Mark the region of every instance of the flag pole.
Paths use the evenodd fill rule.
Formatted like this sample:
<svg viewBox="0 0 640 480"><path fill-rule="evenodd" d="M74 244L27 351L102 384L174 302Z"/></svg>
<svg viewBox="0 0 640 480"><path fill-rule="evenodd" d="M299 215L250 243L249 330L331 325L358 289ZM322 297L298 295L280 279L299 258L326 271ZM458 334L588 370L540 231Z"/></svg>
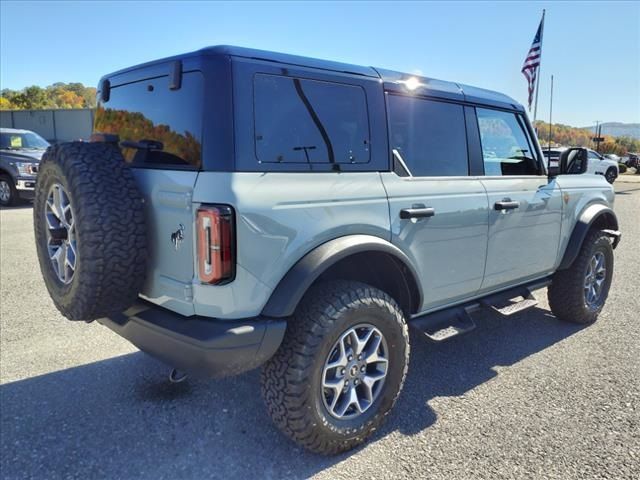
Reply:
<svg viewBox="0 0 640 480"><path fill-rule="evenodd" d="M551 149L552 126L552 117L553 95L553 91L554 77L555 76L551 75L551 82L550 101L549 122L548 150L550 151ZM550 159L550 154L549 157Z"/></svg>
<svg viewBox="0 0 640 480"><path fill-rule="evenodd" d="M542 22L542 26L540 42L540 60L537 74L535 92L535 96L534 111L533 120L534 126L537 116L538 94L541 69L542 51L543 36L544 30L545 9L543 9Z"/></svg>

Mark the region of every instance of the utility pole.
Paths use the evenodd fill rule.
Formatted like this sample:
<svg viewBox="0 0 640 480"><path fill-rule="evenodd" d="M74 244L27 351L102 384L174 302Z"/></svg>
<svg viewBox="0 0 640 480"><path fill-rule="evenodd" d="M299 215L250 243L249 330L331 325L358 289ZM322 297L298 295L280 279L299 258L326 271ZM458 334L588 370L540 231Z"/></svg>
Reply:
<svg viewBox="0 0 640 480"><path fill-rule="evenodd" d="M594 141L596 151L599 153L600 145L600 143L604 141L604 139L601 135L601 128L602 126L599 120L595 120L596 123L594 131L595 136L592 139L593 143Z"/></svg>

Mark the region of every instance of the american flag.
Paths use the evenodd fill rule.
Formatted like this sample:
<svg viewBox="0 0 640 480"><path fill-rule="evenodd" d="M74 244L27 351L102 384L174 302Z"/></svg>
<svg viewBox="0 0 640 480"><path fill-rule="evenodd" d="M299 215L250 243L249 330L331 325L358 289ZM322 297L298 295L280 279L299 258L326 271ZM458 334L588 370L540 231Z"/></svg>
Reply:
<svg viewBox="0 0 640 480"><path fill-rule="evenodd" d="M541 52L544 18L544 12L532 44L523 64L521 71L528 81L528 105L530 111L531 109L536 81L541 59Z"/></svg>

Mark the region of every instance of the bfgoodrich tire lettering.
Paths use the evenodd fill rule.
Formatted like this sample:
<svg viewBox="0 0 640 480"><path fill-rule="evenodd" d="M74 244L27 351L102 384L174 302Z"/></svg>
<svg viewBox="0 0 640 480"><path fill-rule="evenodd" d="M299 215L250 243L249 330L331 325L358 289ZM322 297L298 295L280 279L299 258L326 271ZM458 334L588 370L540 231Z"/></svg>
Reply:
<svg viewBox="0 0 640 480"><path fill-rule="evenodd" d="M45 284L56 307L67 319L89 321L125 310L135 301L144 281L147 253L143 201L130 171L117 148L103 143L72 142L53 146L48 149L42 159L36 186L34 204L34 225L37 253ZM68 195L73 214L77 257L73 277L70 283L66 284L60 280L49 258L48 241L49 227L45 216L47 199L54 185L60 185Z"/></svg>
<svg viewBox="0 0 640 480"><path fill-rule="evenodd" d="M587 324L595 322L605 303L607 298L612 279L614 262L613 251L610 239L605 234L598 230L592 230L587 235L583 243L579 254L570 267L564 270L560 270L554 274L552 285L548 289L548 299L552 312L558 319L572 323ZM589 274L590 264L596 258L603 258L605 270L602 280L603 282L596 301L590 305L585 296L585 285Z"/></svg>
<svg viewBox="0 0 640 480"><path fill-rule="evenodd" d="M289 322L283 343L274 357L265 365L262 375L262 391L269 412L277 427L295 441L314 453L333 454L348 450L365 441L380 425L394 404L402 388L408 367L409 351L408 329L402 312L395 301L382 291L358 282L336 281L315 286L308 292ZM322 375L326 361L339 338L351 328L363 324L371 325L381 332L388 347L388 366L385 379L380 392L369 408L354 418L338 419L328 411L322 396Z"/></svg>

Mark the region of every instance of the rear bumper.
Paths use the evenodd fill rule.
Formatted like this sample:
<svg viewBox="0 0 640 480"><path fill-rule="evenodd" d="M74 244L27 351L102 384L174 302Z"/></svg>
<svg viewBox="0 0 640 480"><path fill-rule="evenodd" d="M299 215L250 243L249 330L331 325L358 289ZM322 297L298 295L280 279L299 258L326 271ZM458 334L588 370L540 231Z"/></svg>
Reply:
<svg viewBox="0 0 640 480"><path fill-rule="evenodd" d="M125 312L98 321L132 343L141 350L182 371L213 377L222 377L238 374L261 365L275 353L282 341L286 327L286 320L261 317L231 321L199 316L186 317L141 300Z"/></svg>

